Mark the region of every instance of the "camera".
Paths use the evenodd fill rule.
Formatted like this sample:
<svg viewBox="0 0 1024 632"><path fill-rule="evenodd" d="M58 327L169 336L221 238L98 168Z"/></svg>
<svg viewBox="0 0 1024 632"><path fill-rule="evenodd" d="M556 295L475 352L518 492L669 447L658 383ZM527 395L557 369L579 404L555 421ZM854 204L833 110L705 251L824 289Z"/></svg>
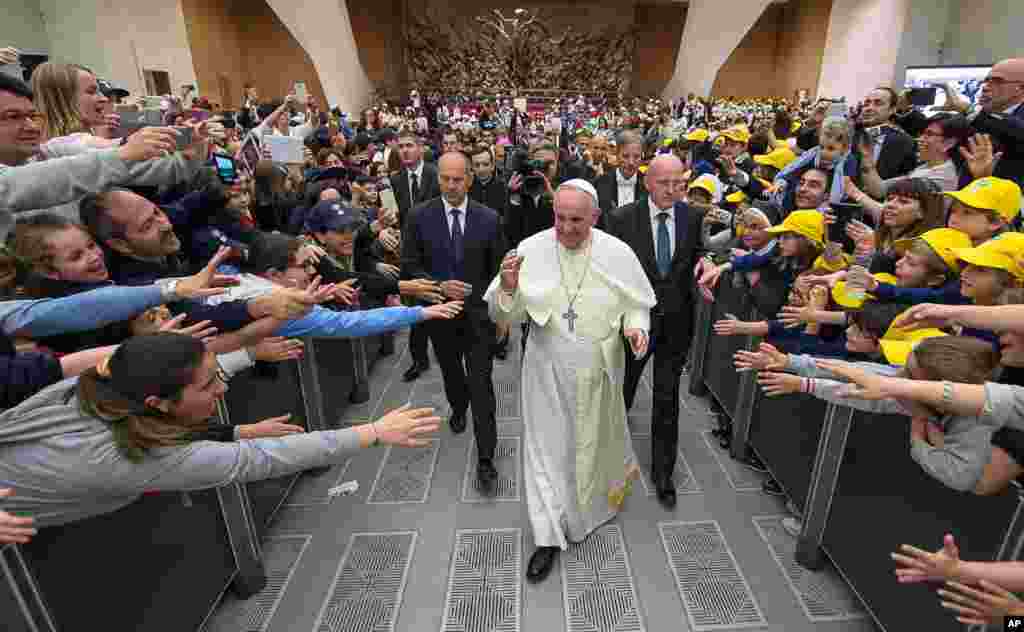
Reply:
<svg viewBox="0 0 1024 632"><path fill-rule="evenodd" d="M529 152L524 148L518 147L506 154L507 172L514 174L519 174L523 180L520 191L525 195L533 197L542 192L545 187L543 177L537 176L534 172L546 173L548 165L545 161L530 159Z"/></svg>

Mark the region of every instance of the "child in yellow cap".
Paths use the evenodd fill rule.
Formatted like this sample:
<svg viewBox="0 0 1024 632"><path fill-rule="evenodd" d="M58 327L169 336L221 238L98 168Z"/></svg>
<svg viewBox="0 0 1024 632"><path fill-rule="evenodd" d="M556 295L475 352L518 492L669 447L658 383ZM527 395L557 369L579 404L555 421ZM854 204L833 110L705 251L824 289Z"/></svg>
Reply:
<svg viewBox="0 0 1024 632"><path fill-rule="evenodd" d="M920 303L964 304L969 301L960 292L960 264L957 254L958 250L970 247L970 239L966 233L950 228L937 228L928 231L913 239L894 241L894 251L900 255L895 267L896 283L889 283L874 277L868 279L865 289L882 302L892 302L910 305Z"/></svg>
<svg viewBox="0 0 1024 632"><path fill-rule="evenodd" d="M1011 232L1006 232L975 247L955 250L956 257L967 264L961 275L961 294L977 305L994 305L1007 289L1021 286L1024 281L1024 270L1018 261L1024 256L1024 234Z"/></svg>
<svg viewBox="0 0 1024 632"><path fill-rule="evenodd" d="M1022 200L1021 187L1012 181L994 177L978 178L960 191L944 193L953 200L946 226L963 231L971 238L973 244L977 246L997 235L1007 231L1020 213Z"/></svg>

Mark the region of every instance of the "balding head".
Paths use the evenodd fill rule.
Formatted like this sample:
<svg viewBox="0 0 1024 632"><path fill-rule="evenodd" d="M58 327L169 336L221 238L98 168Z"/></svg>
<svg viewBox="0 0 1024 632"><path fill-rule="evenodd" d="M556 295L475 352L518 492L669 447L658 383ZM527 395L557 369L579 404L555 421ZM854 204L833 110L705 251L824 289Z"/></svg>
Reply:
<svg viewBox="0 0 1024 632"><path fill-rule="evenodd" d="M685 185L683 162L673 154L660 154L651 161L645 175L645 185L649 193L650 200L657 208L664 209L672 207L675 201L677 190Z"/></svg>
<svg viewBox="0 0 1024 632"><path fill-rule="evenodd" d="M1024 58L1011 58L999 62L993 66L986 81L983 85L978 101L984 112L1000 113L1011 107L1024 103Z"/></svg>

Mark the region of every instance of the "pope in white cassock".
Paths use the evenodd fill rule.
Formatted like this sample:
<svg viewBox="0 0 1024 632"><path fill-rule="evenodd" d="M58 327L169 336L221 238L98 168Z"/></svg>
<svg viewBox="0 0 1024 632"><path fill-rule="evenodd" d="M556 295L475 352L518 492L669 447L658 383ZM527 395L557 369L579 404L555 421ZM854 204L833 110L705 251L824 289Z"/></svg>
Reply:
<svg viewBox="0 0 1024 632"><path fill-rule="evenodd" d="M554 194L555 226L525 240L503 260L499 276L492 283L485 295L493 321L507 325L529 317L530 331L523 360L521 400L524 429L524 474L528 507L536 545L526 576L536 582L547 576L558 553L616 515L639 472L628 431L623 396L624 357L623 336L638 356L646 353L650 311L656 302L654 290L632 248L618 239L593 227L599 214L597 193L589 182L577 179L564 182Z"/></svg>

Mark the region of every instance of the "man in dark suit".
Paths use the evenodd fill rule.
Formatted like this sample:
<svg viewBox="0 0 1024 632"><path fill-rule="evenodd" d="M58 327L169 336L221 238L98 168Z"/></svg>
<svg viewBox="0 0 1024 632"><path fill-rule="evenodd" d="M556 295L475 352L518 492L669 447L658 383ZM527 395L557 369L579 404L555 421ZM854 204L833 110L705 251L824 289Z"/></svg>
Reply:
<svg viewBox="0 0 1024 632"><path fill-rule="evenodd" d="M996 163L993 172L994 176L1012 180L1024 187L1024 58L1002 60L993 66L983 84L978 100L981 111L971 120L974 132L990 134L996 149L1002 155Z"/></svg>
<svg viewBox="0 0 1024 632"><path fill-rule="evenodd" d="M468 194L471 199L494 210L503 218L508 196L507 184L495 173L495 163L490 147L481 144L470 148L467 152L472 161L474 176L472 184Z"/></svg>
<svg viewBox="0 0 1024 632"><path fill-rule="evenodd" d="M406 222L412 208L425 201L434 199L440 195L436 168L424 162L422 142L413 132L402 132L399 137L398 151L402 162L402 169L400 173L390 177L391 187L399 207L399 221L404 233ZM403 376L404 381L410 382L418 378L420 374L429 369L428 338L423 325L415 325L410 328L409 346L413 364Z"/></svg>
<svg viewBox="0 0 1024 632"><path fill-rule="evenodd" d="M643 183L644 178L638 173L643 151L643 140L640 134L634 131L626 130L619 135L616 148L619 164L618 168L608 170L605 174L595 180L594 185L598 193L601 214L596 226L604 230L607 226L607 217L615 209L638 201L646 197L647 191Z"/></svg>
<svg viewBox="0 0 1024 632"><path fill-rule="evenodd" d="M869 93L863 101L859 121L863 127L855 137L856 147L872 151L879 176L884 180L906 175L916 168L918 162L916 143L905 131L890 123L896 111L898 95L891 88L879 87Z"/></svg>
<svg viewBox="0 0 1024 632"><path fill-rule="evenodd" d="M443 327L427 326L443 374L446 396L452 408L450 426L455 434L465 431L467 408L472 404L474 427L478 456L477 476L480 487L485 493L493 493L497 478L493 460L496 444L495 399L492 377L492 349L496 327L490 319L483 294L498 272L506 247L500 219L496 212L469 199L467 194L472 176L471 162L463 153L447 153L438 162L441 197L414 207L407 222L403 237L401 270L403 279L427 278L438 281L446 298L465 301L462 316Z"/></svg>
<svg viewBox="0 0 1024 632"><path fill-rule="evenodd" d="M608 232L629 244L642 264L655 291L658 303L651 311L650 350L638 359L627 351L624 387L624 397L627 409L631 407L644 366L653 354L654 374L652 425L652 477L659 501L670 510L676 503L676 493L672 477L677 454L680 381L691 342L696 295L692 280L694 267L700 256L701 216L682 203L674 203L674 192L685 183L683 163L675 155L665 154L653 159L644 177L648 197L612 211L608 218Z"/></svg>

